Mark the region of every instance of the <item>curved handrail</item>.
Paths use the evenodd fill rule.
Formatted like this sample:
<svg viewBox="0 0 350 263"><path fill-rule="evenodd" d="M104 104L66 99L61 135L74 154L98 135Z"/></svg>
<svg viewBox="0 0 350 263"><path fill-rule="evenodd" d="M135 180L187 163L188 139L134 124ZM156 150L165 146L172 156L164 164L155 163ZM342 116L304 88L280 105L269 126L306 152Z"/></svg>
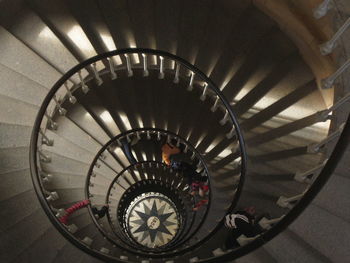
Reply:
<svg viewBox="0 0 350 263"><path fill-rule="evenodd" d="M177 62L192 72L199 76L208 83L208 86L222 102L235 129L237 138L239 142L239 147L241 155L241 171L240 182L237 189L234 201L232 203L228 211L229 212L233 210L237 203L242 190L246 169L247 156L243 136L238 123L237 119L234 114L230 105L222 93L217 87L213 81L197 68L185 60L175 55L162 51L150 49L136 48L128 48L107 52L88 59L72 68L58 80L50 90L44 100L39 110L35 121L33 127L30 146L30 157L29 155L31 173L34 187L39 200L49 219L65 238L72 241L73 244L90 254L98 257L104 260L113 260L119 262L115 258L93 250L86 245L82 243L75 237L67 231L65 227L59 223L43 193L44 189L40 182L40 178L37 164L38 160L37 152L38 148L38 136L42 121L45 115L47 107L58 90L75 74L86 67L96 62L109 57L126 54L145 53L152 55L164 56ZM176 252L167 256L175 256L199 246L211 238L221 226L219 224L207 237L193 245L181 251Z"/></svg>
<svg viewBox="0 0 350 263"><path fill-rule="evenodd" d="M159 132L169 134L174 137L177 137L183 143L189 145L189 150L195 153L195 155L203 165L205 171L208 176L208 183L209 189L211 189L210 178L210 174L207 166L203 158L199 152L188 142L180 136L172 132L157 128L136 128L122 133L109 140L98 152L91 163L86 179L85 184L85 198L88 199L89 197L89 186L90 180L95 164L103 152L106 150L117 141L121 138L133 133L146 131ZM209 190L209 200L207 208L205 213L200 223L192 234L180 243L178 246L183 243L186 242L195 235L196 232L201 228L204 223L210 209L211 199L212 199L211 190ZM103 236L115 245L119 247L120 246L116 242L107 235L99 224L97 220L94 216L91 208L91 204L89 204L88 209L90 215L93 221L100 232ZM110 185L108 192L114 183L115 178ZM146 256L149 254L141 254L140 252L140 256ZM121 170L126 171L129 166ZM138 254L133 251L128 251L131 253ZM124 250L129 250L121 246ZM159 256L160 257L165 255L161 254L163 255Z"/></svg>
<svg viewBox="0 0 350 263"><path fill-rule="evenodd" d="M114 179L111 183L107 192L106 197L106 201L104 202L108 203L111 190L113 186L113 185L124 172L124 171L128 170L132 167L139 165L150 163L161 164L159 165L164 165L164 163L157 161L153 161L153 160L151 161L141 161L134 164L132 164L121 171ZM194 220L196 216L196 213L193 213L192 220L191 218L191 223L189 228L190 230L192 226L195 220ZM109 211L107 211L107 217L110 225L112 225L112 221L111 220ZM184 229L184 227L179 235L179 237L182 233ZM172 244L176 243L177 242L172 242ZM192 195L191 198L194 199L194 198ZM165 247L166 247L169 245L167 244ZM187 221L187 218L184 219ZM195 201L193 200L193 204ZM150 250L146 250L144 251L148 251ZM163 245L162 250L164 247ZM172 248L173 247L169 248L172 249ZM159 180L154 180L157 181ZM142 181L138 181L140 182ZM137 184L138 182L137 183L134 184ZM132 187L131 185L130 187ZM139 247L138 249L140 249ZM163 251L165 251L164 249ZM113 227L112 228L113 230Z"/></svg>
<svg viewBox="0 0 350 263"><path fill-rule="evenodd" d="M218 260L222 261L229 260L233 260L245 255L260 247L272 239L287 228L302 213L313 200L327 182L335 170L343 155L347 148L350 144L350 114L349 116L346 125L328 161L321 172L318 177L310 187L301 200L292 208L290 212L285 215L276 225L262 234L256 239L250 243L244 246L238 248L222 256L204 260L200 260L197 262L210 262L214 263L218 262Z"/></svg>

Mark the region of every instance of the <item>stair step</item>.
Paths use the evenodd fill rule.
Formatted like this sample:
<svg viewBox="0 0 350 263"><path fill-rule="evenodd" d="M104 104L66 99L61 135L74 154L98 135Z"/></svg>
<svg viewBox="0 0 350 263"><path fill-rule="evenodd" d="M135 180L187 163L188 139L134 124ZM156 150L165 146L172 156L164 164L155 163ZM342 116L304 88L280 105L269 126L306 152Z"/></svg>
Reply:
<svg viewBox="0 0 350 263"><path fill-rule="evenodd" d="M29 168L29 149L26 147L18 147L16 148L6 148L0 149L0 174L7 173L20 170Z"/></svg>
<svg viewBox="0 0 350 263"><path fill-rule="evenodd" d="M94 155L77 145L61 137L57 134L51 131L52 130L47 130L46 132L46 136L50 139L54 141L54 145L53 146L49 146L43 145L43 150L54 153L58 154L63 155L74 160L78 160L86 163L89 164L91 163L94 157Z"/></svg>
<svg viewBox="0 0 350 263"><path fill-rule="evenodd" d="M44 234L37 239L13 261L12 263L35 262L52 262L58 254L60 249L66 245L68 241L62 236L59 233L54 227L50 227Z"/></svg>
<svg viewBox="0 0 350 263"><path fill-rule="evenodd" d="M66 48L60 40L40 18L34 13L26 7L22 7L21 14L25 18L25 22L23 21L19 22L13 18L17 16L10 17L15 20L10 22L16 24L16 26L9 29L13 35L19 39L25 44L49 63L60 72L66 72L78 63L78 62Z"/></svg>
<svg viewBox="0 0 350 263"><path fill-rule="evenodd" d="M66 262L68 263L79 262L80 259L84 256L85 256L84 252L83 252L72 244L70 243L66 243L63 248L58 251L56 256L52 263L59 263Z"/></svg>
<svg viewBox="0 0 350 263"><path fill-rule="evenodd" d="M1 234L2 244L0 248L0 261L5 262L10 262L16 258L19 254L32 245L40 236L44 234L51 225L45 214L43 210L39 209L35 210L31 210L31 214L15 224ZM28 200L25 200L27 206L29 204ZM9 211L10 209L6 210Z"/></svg>
<svg viewBox="0 0 350 263"><path fill-rule="evenodd" d="M28 126L22 126L10 124L2 123L0 123L0 148L7 148L24 147L28 147L30 143L30 138L32 130L32 127Z"/></svg>
<svg viewBox="0 0 350 263"><path fill-rule="evenodd" d="M45 87L49 88L62 76L60 74L41 58L36 54L28 47L16 38L6 30L2 27L0 27L0 41L2 44L0 48L0 54L2 54L0 58L0 63L10 68L15 71L20 73Z"/></svg>
<svg viewBox="0 0 350 263"><path fill-rule="evenodd" d="M4 201L30 190L34 187L33 186L29 169L22 169L24 170L20 170L2 174L0 176L1 183L0 186L0 202Z"/></svg>
<svg viewBox="0 0 350 263"><path fill-rule="evenodd" d="M289 228L298 235L302 237L304 241L312 246L318 251L322 252L323 255L329 259L336 262L340 262L345 258L350 258L350 251L345 244L350 244L350 225L348 221L346 221L315 205L311 204L290 226Z"/></svg>
<svg viewBox="0 0 350 263"><path fill-rule="evenodd" d="M0 214L3 221L0 227L0 232L2 232L9 228L14 226L19 223L27 217L31 215L34 211L40 210L41 208L38 201L34 191L33 189L26 191L16 195L9 199L1 201L1 207L4 208L0 210Z"/></svg>
<svg viewBox="0 0 350 263"><path fill-rule="evenodd" d="M74 160L69 158L66 158L66 156L53 153L50 153L51 161L50 163L42 163L42 169L48 173L57 173L78 174L87 174L90 165L82 162L78 160Z"/></svg>
<svg viewBox="0 0 350 263"><path fill-rule="evenodd" d="M301 236L297 235L290 230L286 230L270 241L263 247L277 262L284 262L289 261L292 259L296 262L301 262L305 263L310 262L314 263L319 262L330 262L330 260L305 241Z"/></svg>
<svg viewBox="0 0 350 263"><path fill-rule="evenodd" d="M11 98L0 95L0 123L4 123L17 125L32 126L36 117L38 109L36 106Z"/></svg>
<svg viewBox="0 0 350 263"><path fill-rule="evenodd" d="M0 65L0 78L2 82L7 84L2 85L0 92L2 95L37 106L40 106L42 102L48 91L48 89L42 86L36 82L25 76L1 64Z"/></svg>
<svg viewBox="0 0 350 263"><path fill-rule="evenodd" d="M338 176L337 174L333 174L321 191L316 197L313 201L313 204L321 208L326 210L335 216L340 218L350 223L350 209L348 209L350 206L350 178L348 177ZM348 160L344 162L348 164Z"/></svg>
<svg viewBox="0 0 350 263"><path fill-rule="evenodd" d="M237 263L273 263L284 262L282 261L277 260L279 259L274 258L272 254L271 254L263 247L262 247L249 254L235 260L234 262ZM286 262L290 262L291 258L289 258L288 261L284 261Z"/></svg>
<svg viewBox="0 0 350 263"><path fill-rule="evenodd" d="M97 140L102 144L104 144L110 140L110 138L106 133L96 122L90 114L81 106L77 104L75 107L68 111L66 116L80 127L86 131L93 137ZM84 116L83 118L81 117Z"/></svg>

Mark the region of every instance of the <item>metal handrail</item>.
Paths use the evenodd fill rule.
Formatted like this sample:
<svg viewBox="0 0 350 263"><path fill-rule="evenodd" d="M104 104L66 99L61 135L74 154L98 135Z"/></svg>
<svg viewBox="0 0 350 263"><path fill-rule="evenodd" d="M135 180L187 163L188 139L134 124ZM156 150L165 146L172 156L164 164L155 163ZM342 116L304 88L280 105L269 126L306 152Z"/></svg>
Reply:
<svg viewBox="0 0 350 263"><path fill-rule="evenodd" d="M325 166L314 182L305 193L299 202L275 225L270 229L263 233L250 243L246 245L233 250L219 257L211 258L204 261L199 260L198 262L208 262L215 263L219 261L233 260L245 255L262 246L286 229L307 207L313 200L329 179L335 170L343 155L350 143L350 114L349 116L346 125L334 149L334 150Z"/></svg>
<svg viewBox="0 0 350 263"><path fill-rule="evenodd" d="M207 175L208 175L208 183L209 189L211 189L210 180L210 174L207 166L203 158L199 152L195 149L193 145L192 145L183 138L172 132L161 129L155 128L137 128L125 132L118 135L113 138L104 145L95 156L89 168L85 183L85 198L88 199L89 197L89 186L90 180L94 167L95 163L99 160L100 155L112 145L114 145L119 139L134 133L147 131L158 132L164 133L171 136L176 137L185 144L186 144L191 152L195 153L195 155L203 165ZM205 220L210 209L211 199L212 199L211 190L209 190L209 200L207 208L205 213L200 223L192 234L183 241L182 240L181 244L187 241L194 236L197 231L201 228ZM91 209L91 205L88 206L89 213L93 221L100 232L103 236L115 245L119 247L119 244L115 243L115 241L106 235L106 234L96 219L93 215L93 213ZM108 194L111 188L114 183L114 181L118 179L120 175L130 167L127 167L122 170L122 172L117 175L111 183L107 193ZM156 257L165 257L162 253ZM139 254L142 256L147 256L148 254ZM133 251L128 251L134 254L136 253ZM124 246L123 249L128 250Z"/></svg>
<svg viewBox="0 0 350 263"><path fill-rule="evenodd" d="M33 126L30 148L30 168L34 187L39 200L45 212L52 223L60 232L63 236L69 240L75 245L86 252L103 260L119 262L116 258L91 249L88 245L84 244L80 240L70 233L67 230L63 225L59 223L49 204L44 195L44 189L40 182L40 178L38 166L38 157L37 153L38 147L38 138L39 130L48 106L57 92L73 75L78 73L82 70L96 62L110 57L125 54L147 54L166 57L173 60L178 64L192 72L192 78L194 75L198 76L208 84L206 87L218 97L228 112L230 120L235 128L240 150L242 160L241 165L241 175L235 197L227 212L231 212L237 203L242 190L246 169L246 164L247 158L243 136L236 118L232 110L230 105L222 93L213 82L213 81L197 68L178 56L162 51L150 49L132 48L128 48L109 52L95 56L77 65L71 69L55 83L45 98L39 110ZM221 226L219 223L217 226L206 238L187 248L168 255L167 256L175 256L189 251L199 246L211 238ZM151 256L157 257L155 254Z"/></svg>
<svg viewBox="0 0 350 263"><path fill-rule="evenodd" d="M141 164L152 163L163 165L164 165L164 163L151 160L153 161L144 161L138 162L127 167L120 172L111 183L106 195L106 203L110 202L109 201L109 197L111 190L113 187L113 185L124 172L125 171L129 170L132 167L137 166ZM194 214L192 217L191 223L189 228L190 230L192 225L193 225L195 217L196 217L196 213L192 213ZM109 210L107 213L107 217L110 225L112 225L111 219L110 217ZM193 202L195 202L194 198L192 195L191 197L193 200ZM182 234L181 232L179 236ZM137 184L138 182L134 183ZM186 220L187 222L187 217ZM157 181L156 179L155 181ZM140 180L139 182L141 182ZM123 199L122 197L121 199ZM174 243L176 243L175 241ZM171 247L170 249L172 249ZM165 251L164 249L163 251ZM184 231L184 228L183 229Z"/></svg>

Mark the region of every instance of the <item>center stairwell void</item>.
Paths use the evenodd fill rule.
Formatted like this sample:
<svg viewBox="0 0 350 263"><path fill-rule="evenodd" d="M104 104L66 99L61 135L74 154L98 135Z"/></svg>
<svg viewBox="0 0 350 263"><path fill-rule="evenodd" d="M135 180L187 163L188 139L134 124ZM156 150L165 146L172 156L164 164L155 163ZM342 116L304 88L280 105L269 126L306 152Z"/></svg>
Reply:
<svg viewBox="0 0 350 263"><path fill-rule="evenodd" d="M0 201L1 210L0 262L143 262L345 262L350 256L348 247L350 234L349 171L349 100L350 4L345 0L309 0L305 1L255 0L226 1L148 0L63 0L1 0L0 5ZM236 240L239 246L230 249L223 245L230 234L224 224L224 216L250 206L256 207L258 234L251 237L241 235ZM206 180L204 193L196 193L181 172L163 162L162 147L167 142L182 150L181 158ZM94 209L107 205L106 216L98 217Z"/></svg>

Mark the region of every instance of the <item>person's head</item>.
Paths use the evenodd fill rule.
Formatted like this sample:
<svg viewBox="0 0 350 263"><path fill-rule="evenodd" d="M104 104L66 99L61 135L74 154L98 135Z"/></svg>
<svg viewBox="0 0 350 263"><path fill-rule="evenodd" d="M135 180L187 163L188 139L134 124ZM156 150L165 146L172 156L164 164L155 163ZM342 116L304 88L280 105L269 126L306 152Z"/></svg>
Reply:
<svg viewBox="0 0 350 263"><path fill-rule="evenodd" d="M173 147L177 145L177 140L175 139L171 139L169 144L173 146Z"/></svg>
<svg viewBox="0 0 350 263"><path fill-rule="evenodd" d="M246 207L244 210L245 212L253 216L254 214L255 216L256 210L254 206L249 206L251 207Z"/></svg>

